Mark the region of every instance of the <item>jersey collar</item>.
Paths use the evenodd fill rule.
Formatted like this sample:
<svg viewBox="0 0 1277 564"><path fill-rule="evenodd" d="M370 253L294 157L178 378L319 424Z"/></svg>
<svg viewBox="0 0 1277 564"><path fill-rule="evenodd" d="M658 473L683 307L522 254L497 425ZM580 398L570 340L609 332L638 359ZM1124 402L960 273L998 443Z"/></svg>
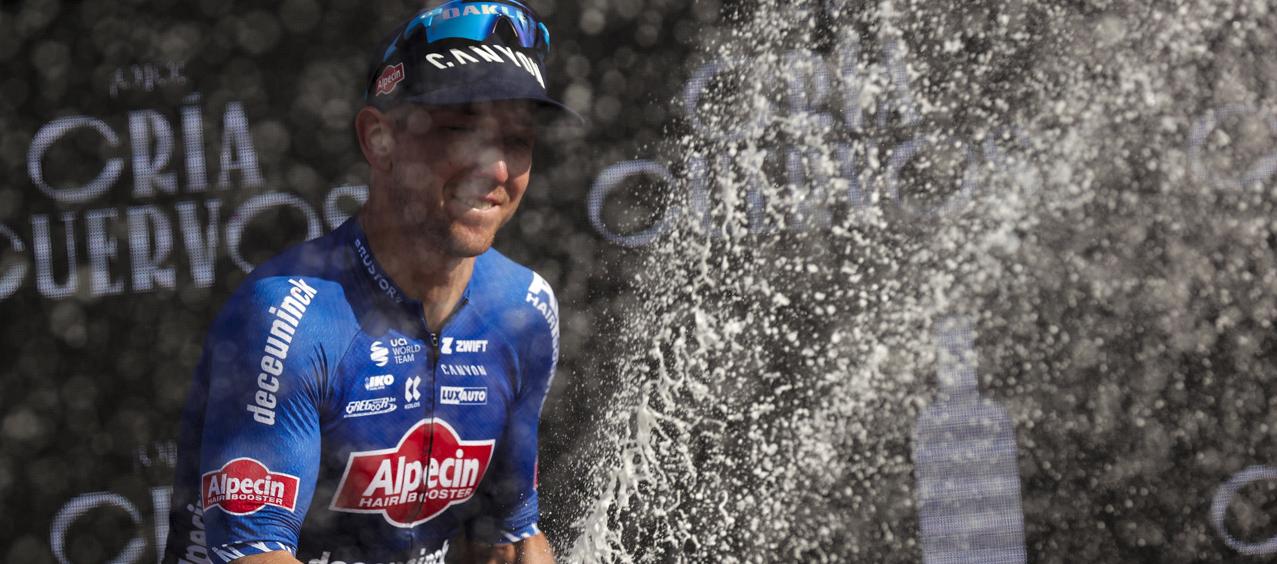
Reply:
<svg viewBox="0 0 1277 564"><path fill-rule="evenodd" d="M407 315L412 321L420 321L424 327L424 321L422 317L423 305L420 301L412 298L386 273L374 255L366 234L356 217L352 216L334 231L351 253L355 263L353 270L357 271L352 274L359 298L374 303L380 311L390 310ZM472 288L479 271L477 264L464 289L461 297L462 303L470 301Z"/></svg>

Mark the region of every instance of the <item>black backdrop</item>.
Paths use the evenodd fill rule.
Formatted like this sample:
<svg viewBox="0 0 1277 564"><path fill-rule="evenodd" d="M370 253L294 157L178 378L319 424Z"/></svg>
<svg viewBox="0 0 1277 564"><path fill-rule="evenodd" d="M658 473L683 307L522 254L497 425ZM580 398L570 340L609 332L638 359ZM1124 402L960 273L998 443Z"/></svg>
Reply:
<svg viewBox="0 0 1277 564"><path fill-rule="evenodd" d="M351 130L371 46L417 3L373 0L289 0L273 5L219 1L36 1L0 9L0 378L0 560L10 562L148 562L161 540L178 414L208 321L251 266L298 241L328 231L356 207L366 178ZM1022 240L1026 247L1079 258L1033 292L993 294L980 345L995 383L985 394L1010 406L1016 425L1029 555L1043 561L1098 560L1228 561L1243 558L1228 542L1271 555L1274 531L1272 449L1271 325L1277 313L1267 302L1274 227L1259 235L1239 233L1211 214L1191 218L1194 205L1228 213L1241 195L1196 202L1165 198L1166 215L1187 220L1180 231L1152 229L1140 248L1120 248L1122 229L1149 215L1132 193L1149 198L1160 173L1143 163L1142 139L1180 157L1227 151L1193 136L1206 120L1235 132L1268 101L1274 72L1252 49L1271 44L1271 32L1234 37L1222 23L1207 47L1231 54L1247 93L1258 93L1244 111L1228 105L1224 76L1209 52L1187 61L1160 95L1178 98L1177 129L1149 119L1117 121L1091 141L1113 155L1093 170L1096 186L1119 186ZM682 0L536 1L554 36L550 89L591 120L585 130L547 130L538 148L532 186L518 215L497 240L501 251L538 271L555 287L561 306L562 359L544 418L542 464L544 529L560 548L572 540L571 525L592 493L579 467L618 376L610 372L635 265L663 208L643 196L660 188L634 174L606 201L597 197L600 176L613 165L643 159L664 162L660 141L691 129L679 102L708 62L698 46L723 27L731 6ZM960 98L978 88L1005 89L1020 115L1049 114L1051 96L1021 91L1073 73L1103 75L1081 30L1152 19L1103 3L1035 2L1023 17L1035 37L1054 37L1017 52L981 84L952 79L948 72L980 62L990 40L951 54L944 31L915 25L903 37L914 51L920 96ZM864 552L893 561L919 560L908 469L882 478L894 491L867 520ZM1141 322L1145 318L1178 322L1179 306L1155 301L1156 280L1175 280L1185 256L1204 265L1183 292L1190 328ZM997 8L936 2L931 10L952 15L955 36L1002 18ZM1080 265L1121 270L1138 284L1088 287ZM1238 209L1272 214L1272 194ZM1217 520L1236 537L1226 542L1212 519L1216 502L1224 503ZM1250 247L1255 253L1240 269L1225 264ZM1043 118L1049 130L1071 115ZM1215 25L1234 15L1206 14ZM919 379L921 398L934 391ZM1131 53L1152 52L1136 41Z"/></svg>
<svg viewBox="0 0 1277 564"><path fill-rule="evenodd" d="M1 349L0 561L30 562L152 561L161 529L178 415L206 326L249 267L300 240L328 231L352 212L364 191L365 169L351 130L371 50L383 34L420 5L412 2L291 0L270 6L218 1L196 2L26 2L0 11L0 155ZM498 238L502 252L536 269L553 284L564 307L562 360L544 424L543 474L554 475L557 459L578 432L581 402L563 400L582 364L580 352L600 329L590 315L617 290L595 270L599 256L626 252L589 225L586 195L595 176L608 164L634 157L674 119L669 114L697 27L718 17L718 8L667 2L580 6L569 3L533 2L554 33L549 88L590 120L588 130L547 131L538 148L532 185L519 216ZM620 201L605 216L621 231L651 219ZM546 518L552 532L565 526L550 503Z"/></svg>

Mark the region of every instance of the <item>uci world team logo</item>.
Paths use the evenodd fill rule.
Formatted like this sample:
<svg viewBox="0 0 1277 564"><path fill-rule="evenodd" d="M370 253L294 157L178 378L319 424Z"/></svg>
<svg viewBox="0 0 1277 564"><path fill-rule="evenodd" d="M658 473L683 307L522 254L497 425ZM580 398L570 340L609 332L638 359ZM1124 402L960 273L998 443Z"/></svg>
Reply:
<svg viewBox="0 0 1277 564"><path fill-rule="evenodd" d="M381 341L374 341L370 346L370 359L377 367L385 367L389 360L389 350L383 345Z"/></svg>
<svg viewBox="0 0 1277 564"><path fill-rule="evenodd" d="M430 520L453 505L462 503L471 498L489 466L495 440L465 441L444 419L425 419L407 431L396 446L392 448L351 453L329 509L340 512L381 514L386 521L395 527L408 528ZM429 446L429 457L424 456Z"/></svg>

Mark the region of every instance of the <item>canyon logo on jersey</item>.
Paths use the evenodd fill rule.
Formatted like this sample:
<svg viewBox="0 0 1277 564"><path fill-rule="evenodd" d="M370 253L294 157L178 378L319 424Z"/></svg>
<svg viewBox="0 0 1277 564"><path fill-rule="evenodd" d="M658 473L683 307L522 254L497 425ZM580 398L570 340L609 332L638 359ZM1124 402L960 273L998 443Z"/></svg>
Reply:
<svg viewBox="0 0 1277 564"><path fill-rule="evenodd" d="M226 463L220 469L204 473L201 480L201 490L204 512L216 507L235 516L254 513L269 504L290 511L295 510L299 481L297 477L287 474L271 472L263 463L251 458L236 458Z"/></svg>
<svg viewBox="0 0 1277 564"><path fill-rule="evenodd" d="M452 505L462 503L473 496L489 465L495 440L466 441L443 419L426 419L411 428L394 448L351 453L346 467L330 506L330 510L354 513L381 513L387 522L397 527L411 527L432 519ZM424 455L427 444L431 447L428 459Z"/></svg>

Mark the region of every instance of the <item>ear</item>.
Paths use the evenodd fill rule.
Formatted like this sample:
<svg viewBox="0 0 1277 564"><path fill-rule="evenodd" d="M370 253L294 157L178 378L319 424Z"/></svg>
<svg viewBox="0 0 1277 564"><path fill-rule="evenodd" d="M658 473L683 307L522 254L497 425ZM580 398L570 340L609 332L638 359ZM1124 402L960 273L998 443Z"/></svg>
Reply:
<svg viewBox="0 0 1277 564"><path fill-rule="evenodd" d="M355 127L363 155L371 167L378 170L386 171L390 170L392 163L391 155L394 146L393 129L390 116L371 106L366 106L360 110L355 119Z"/></svg>

